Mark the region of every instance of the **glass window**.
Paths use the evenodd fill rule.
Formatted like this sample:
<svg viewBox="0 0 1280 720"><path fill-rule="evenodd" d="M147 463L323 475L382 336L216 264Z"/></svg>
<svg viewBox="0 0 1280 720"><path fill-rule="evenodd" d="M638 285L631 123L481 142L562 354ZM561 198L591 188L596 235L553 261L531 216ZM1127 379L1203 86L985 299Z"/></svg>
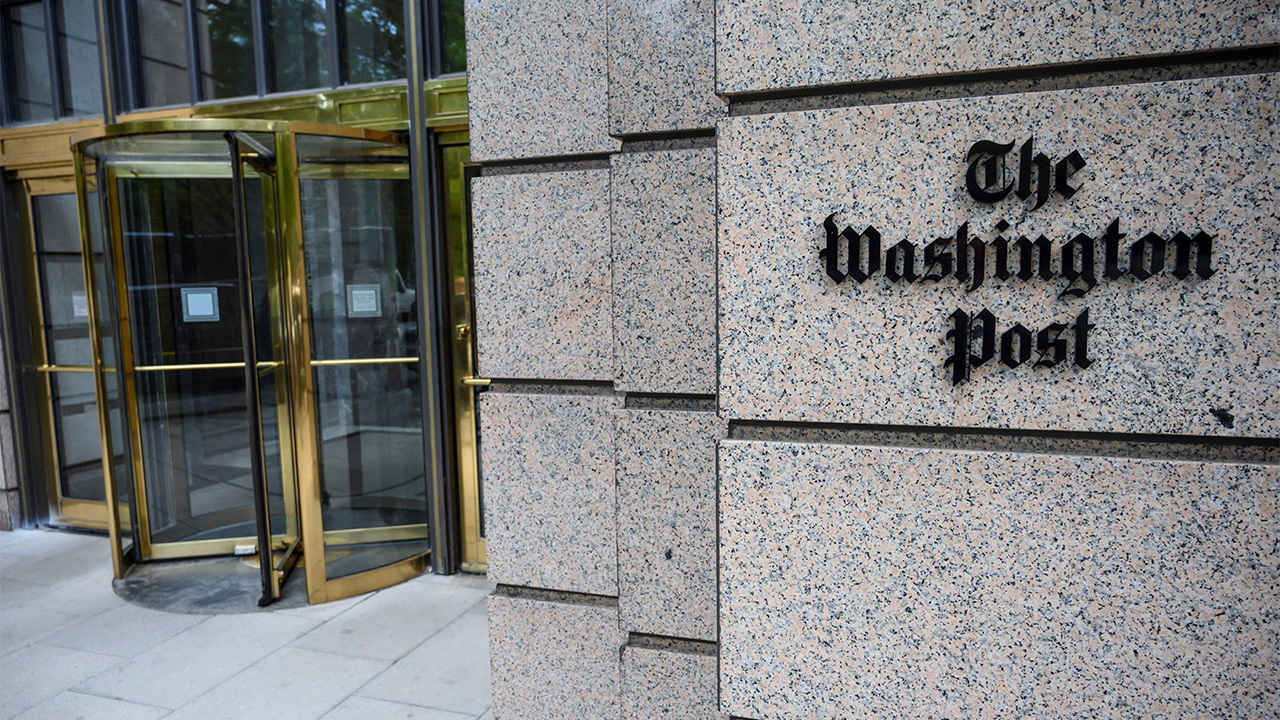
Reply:
<svg viewBox="0 0 1280 720"><path fill-rule="evenodd" d="M444 74L466 72L465 26L463 0L439 0L439 4L442 63L441 67Z"/></svg>
<svg viewBox="0 0 1280 720"><path fill-rule="evenodd" d="M252 13L250 0L194 0L197 43L200 50L201 85L203 99L216 99L257 95Z"/></svg>
<svg viewBox="0 0 1280 720"><path fill-rule="evenodd" d="M265 0L264 5L268 14L267 27L273 54L274 78L274 91L283 92L330 86L331 82L325 0Z"/></svg>
<svg viewBox="0 0 1280 720"><path fill-rule="evenodd" d="M345 82L355 84L406 78L403 8L402 0L347 0L344 4L344 43L341 49L346 73Z"/></svg>
<svg viewBox="0 0 1280 720"><path fill-rule="evenodd" d="M63 0L58 15L58 49L62 67L65 109L67 115L89 115L102 113L102 92L96 14L93 0Z"/></svg>
<svg viewBox="0 0 1280 720"><path fill-rule="evenodd" d="M53 119L56 115L54 106L44 10L42 3L37 2L10 6L4 10L5 31L8 48L5 64L11 69L10 81L9 120L20 122Z"/></svg>
<svg viewBox="0 0 1280 720"><path fill-rule="evenodd" d="M138 69L140 84L139 105L152 107L187 103L191 101L190 81L188 69L185 17L181 0L136 0L138 31Z"/></svg>

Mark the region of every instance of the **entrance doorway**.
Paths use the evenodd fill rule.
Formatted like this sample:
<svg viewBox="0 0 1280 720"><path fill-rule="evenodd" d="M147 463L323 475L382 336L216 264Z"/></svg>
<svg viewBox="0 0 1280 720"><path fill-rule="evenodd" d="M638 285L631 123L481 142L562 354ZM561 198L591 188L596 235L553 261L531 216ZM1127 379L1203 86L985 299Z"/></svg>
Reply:
<svg viewBox="0 0 1280 720"><path fill-rule="evenodd" d="M418 274L423 266L414 237L408 148L396 134L347 127L265 121L183 120L111 126L74 141L83 256L98 259L85 268L96 396L119 400L119 415L98 402L109 525L118 577L130 562L234 554L257 556L265 603L279 596L289 577L303 575L309 602L323 602L393 584L426 570L431 552L424 420L439 411L423 384L431 364L419 356L419 334L428 325Z"/></svg>

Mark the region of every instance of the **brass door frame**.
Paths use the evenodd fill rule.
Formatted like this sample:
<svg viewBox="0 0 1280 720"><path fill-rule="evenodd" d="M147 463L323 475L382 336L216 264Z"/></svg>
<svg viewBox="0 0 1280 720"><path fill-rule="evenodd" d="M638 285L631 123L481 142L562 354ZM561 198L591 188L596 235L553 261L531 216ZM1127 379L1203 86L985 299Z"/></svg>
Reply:
<svg viewBox="0 0 1280 720"><path fill-rule="evenodd" d="M22 271L25 275L27 320L38 335L33 344L36 379L36 409L41 439L40 445L43 463L50 520L53 524L66 524L98 530L109 530L106 502L64 496L59 439L54 408L53 382L56 376L67 373L93 373L93 365L60 365L51 363L45 312L45 279L40 269L34 202L37 197L76 194L74 179L46 180L19 180L23 188L21 200L17 207L21 232ZM81 269L86 270L83 244L81 244ZM86 318L86 327L91 323L91 318Z"/></svg>
<svg viewBox="0 0 1280 720"><path fill-rule="evenodd" d="M444 251L440 255L448 260L451 370L450 394L453 404L453 431L461 542L461 569L470 572L486 572L487 561L480 480L477 394L483 387L483 381L476 378L476 341L474 329L474 309L470 210L469 169L479 166L469 160L469 132L438 133L444 196Z"/></svg>

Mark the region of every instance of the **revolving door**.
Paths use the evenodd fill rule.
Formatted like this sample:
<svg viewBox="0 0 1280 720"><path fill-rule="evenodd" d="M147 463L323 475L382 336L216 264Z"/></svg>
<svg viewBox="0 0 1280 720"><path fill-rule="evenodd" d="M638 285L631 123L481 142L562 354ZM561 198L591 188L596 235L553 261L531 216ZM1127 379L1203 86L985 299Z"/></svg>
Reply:
<svg viewBox="0 0 1280 720"><path fill-rule="evenodd" d="M420 262L414 240L407 146L393 134L342 127L266 121L183 120L113 126L74 141L84 256L96 259L85 268L97 397L122 399L123 414L99 412L113 554L118 578L132 562L233 554L257 557L265 602L279 597L286 579L303 574L310 603L341 598L401 581L426 570L430 553L423 420L435 410L425 402L418 336L425 316L417 290Z"/></svg>

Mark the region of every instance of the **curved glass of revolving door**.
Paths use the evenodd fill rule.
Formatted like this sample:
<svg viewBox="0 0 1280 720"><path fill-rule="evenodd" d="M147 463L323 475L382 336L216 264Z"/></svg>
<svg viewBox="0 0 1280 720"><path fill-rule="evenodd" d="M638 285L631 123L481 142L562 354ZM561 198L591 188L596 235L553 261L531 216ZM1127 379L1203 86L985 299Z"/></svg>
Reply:
<svg viewBox="0 0 1280 720"><path fill-rule="evenodd" d="M228 554L258 556L265 602L277 597L295 565L305 568L307 600L316 603L381 587L423 572L429 554L422 421L424 411L418 344L417 250L412 235L407 148L395 135L351 128L262 121L188 120L116 125L75 142L78 165L96 194L81 193L80 204L101 203L108 271L101 274L95 327L108 327L99 340L115 363L96 362L99 376L114 370L123 394L127 463L107 470L125 511L112 526L121 563ZM130 559L121 543L126 534L132 539Z"/></svg>

